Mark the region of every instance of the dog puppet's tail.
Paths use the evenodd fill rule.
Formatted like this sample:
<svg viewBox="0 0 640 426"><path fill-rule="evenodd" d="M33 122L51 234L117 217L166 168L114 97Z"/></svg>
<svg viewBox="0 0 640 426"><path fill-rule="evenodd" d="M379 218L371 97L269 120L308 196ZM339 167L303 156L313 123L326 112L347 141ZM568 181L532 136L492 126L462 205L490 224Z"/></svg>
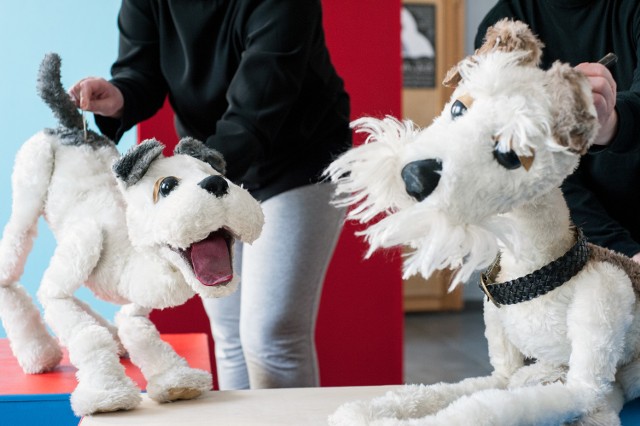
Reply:
<svg viewBox="0 0 640 426"><path fill-rule="evenodd" d="M12 212L0 241L0 318L10 341L12 350L24 371L28 373L36 373L48 370L56 366L61 358L61 352L57 343L48 333L38 309L32 299L18 281L23 272L27 257L32 247L37 231L37 222L44 208L54 163L54 135L43 131L38 133L25 142L16 155L12 177Z"/></svg>
<svg viewBox="0 0 640 426"><path fill-rule="evenodd" d="M61 75L60 71L61 65L61 60L58 54L52 53L47 53L41 63L37 80L37 90L40 96L51 109L63 128L78 130L83 128L83 119L81 114L78 110L65 90L61 82Z"/></svg>

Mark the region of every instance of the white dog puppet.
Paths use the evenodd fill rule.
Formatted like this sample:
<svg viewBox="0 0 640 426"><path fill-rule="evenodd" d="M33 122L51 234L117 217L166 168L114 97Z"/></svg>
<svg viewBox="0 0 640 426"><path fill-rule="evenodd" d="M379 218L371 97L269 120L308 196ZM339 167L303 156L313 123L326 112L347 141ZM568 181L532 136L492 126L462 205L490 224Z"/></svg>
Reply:
<svg viewBox="0 0 640 426"><path fill-rule="evenodd" d="M12 179L13 187L12 213L0 244L0 314L14 353L25 373L38 373L53 369L61 360L61 351L56 340L48 334L35 305L18 282L35 235L37 218L43 213L58 243L38 292L46 320L69 353L72 364L77 367L78 385L71 397L72 408L77 415L134 408L141 401L139 389L125 374L118 355L125 349L147 379L149 397L159 402L194 398L211 388L211 374L192 368L165 343L147 316L152 309L181 305L196 293L202 297L220 297L233 293L238 281L231 268L231 248L236 238L249 243L259 236L263 222L262 209L249 193L223 178L224 161L217 152L192 139L181 140L172 157L162 157L163 145L151 139L131 149L121 159L112 142L92 131L83 132L83 119L60 84L60 57L49 53L41 65L38 84L39 93L61 122L60 128L41 131L28 140L18 152ZM83 284L102 299L124 305L116 316L117 330L73 295Z"/></svg>
<svg viewBox="0 0 640 426"><path fill-rule="evenodd" d="M406 276L419 272L427 277L435 270L449 267L457 270L456 282L466 282L473 270L490 267L482 281L488 298L483 307L490 358L494 371L489 377L471 378L455 384L411 385L368 402L347 403L329 418L332 425L557 425L561 424L616 425L623 402L640 396L640 318L636 286L640 281L640 270L630 259L585 242L581 232L573 227L559 185L576 167L598 130L588 79L566 64L555 63L547 72L538 68L542 45L523 22L502 21L489 30L484 47L459 63L446 79L458 85L440 116L428 128L418 129L405 120L363 118L355 123L358 131L368 133L367 143L351 150L332 163L326 173L338 184L337 203L354 207L349 216L364 223L384 213L385 217L363 231L373 250L402 244L416 249L406 262Z"/></svg>

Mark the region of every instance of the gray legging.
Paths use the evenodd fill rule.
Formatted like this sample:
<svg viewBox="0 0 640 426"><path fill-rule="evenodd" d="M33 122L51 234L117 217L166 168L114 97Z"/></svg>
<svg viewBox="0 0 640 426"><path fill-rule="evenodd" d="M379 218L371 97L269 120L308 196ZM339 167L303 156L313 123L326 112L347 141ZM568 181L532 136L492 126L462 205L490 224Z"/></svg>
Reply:
<svg viewBox="0 0 640 426"><path fill-rule="evenodd" d="M204 300L204 305L210 320L214 339L219 389L233 389L319 386L319 377L314 338L315 325L323 280L343 223L344 211L329 204L334 187L326 182L297 188L272 197L261 204L266 220L260 238L251 245L237 243L234 252L234 267L241 277L241 283L237 292L226 298Z"/></svg>

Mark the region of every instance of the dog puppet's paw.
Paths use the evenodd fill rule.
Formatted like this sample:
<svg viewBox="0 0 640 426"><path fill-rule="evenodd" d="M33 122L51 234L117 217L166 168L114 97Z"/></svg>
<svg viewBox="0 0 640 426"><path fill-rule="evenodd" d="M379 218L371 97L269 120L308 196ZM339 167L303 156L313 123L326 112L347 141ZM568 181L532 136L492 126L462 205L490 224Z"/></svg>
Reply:
<svg viewBox="0 0 640 426"><path fill-rule="evenodd" d="M330 424L334 426L351 425L375 425L398 424L400 420L421 418L421 421L427 422L426 416L437 412L448 405L450 401L431 386L417 385L407 385L397 390L390 391L383 395L368 401L355 401L341 406L330 418Z"/></svg>
<svg viewBox="0 0 640 426"><path fill-rule="evenodd" d="M375 425L380 426L397 424L402 417L398 411L389 405L380 402L385 397L381 397L370 401L356 401L344 404L337 409L336 412L329 417L329 424L332 426L360 426L358 425L366 426Z"/></svg>
<svg viewBox="0 0 640 426"><path fill-rule="evenodd" d="M404 416L400 416L398 410L390 410L390 407L373 403L377 400L369 401L358 401L347 403L341 406L329 418L327 423L331 426L397 426L401 424L409 424L412 420ZM423 418L418 421L421 426L436 425L432 418Z"/></svg>
<svg viewBox="0 0 640 426"><path fill-rule="evenodd" d="M369 425L371 421L375 418L371 412L369 403L366 401L356 401L347 403L341 406L329 417L328 422L330 426L362 426Z"/></svg>
<svg viewBox="0 0 640 426"><path fill-rule="evenodd" d="M56 340L51 335L46 335L37 340L19 341L11 341L11 347L21 367L26 374L37 374L46 372L55 368L60 362L62 358L62 352Z"/></svg>
<svg viewBox="0 0 640 426"><path fill-rule="evenodd" d="M142 401L140 391L128 377L117 383L118 387L112 387L108 389L100 388L93 388L81 381L71 396L71 405L74 412L79 417L96 413L134 409Z"/></svg>
<svg viewBox="0 0 640 426"><path fill-rule="evenodd" d="M180 366L166 371L166 372L153 376L148 379L147 390L149 397L158 402L167 402L185 399L194 399L212 388L212 378L211 374L203 370Z"/></svg>

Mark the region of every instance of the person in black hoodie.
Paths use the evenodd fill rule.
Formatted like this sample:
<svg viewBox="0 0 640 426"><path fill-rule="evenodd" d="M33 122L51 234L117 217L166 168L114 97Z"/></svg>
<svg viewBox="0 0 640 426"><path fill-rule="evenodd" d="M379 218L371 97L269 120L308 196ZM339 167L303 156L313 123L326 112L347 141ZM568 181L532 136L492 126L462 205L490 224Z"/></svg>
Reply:
<svg viewBox="0 0 640 426"><path fill-rule="evenodd" d="M99 129L116 142L129 128L155 114L167 96L175 113L175 125L180 136L191 136L223 154L227 164L226 177L249 190L261 203L266 218L261 237L251 246L235 243L234 268L242 277L238 292L228 298L204 300L214 336L220 389L318 386L318 375L314 341L314 331L322 283L343 222L344 212L329 203L334 188L321 180L321 173L331 160L351 146L349 98L332 64L324 39L320 0L123 0L118 18L119 54L111 69L112 79L90 77L80 80L68 91L78 107L93 112Z"/></svg>
<svg viewBox="0 0 640 426"><path fill-rule="evenodd" d="M562 189L569 206L573 223L582 228L589 241L622 253L640 262L640 5L638 1L616 0L500 0L488 13L480 24L475 41L476 48L480 46L488 27L504 17L526 22L545 44L541 66L548 69L555 60L572 64L588 76L593 88L594 100L601 128L598 138L575 172L563 184ZM618 60L609 70L596 62L610 52L616 53Z"/></svg>

